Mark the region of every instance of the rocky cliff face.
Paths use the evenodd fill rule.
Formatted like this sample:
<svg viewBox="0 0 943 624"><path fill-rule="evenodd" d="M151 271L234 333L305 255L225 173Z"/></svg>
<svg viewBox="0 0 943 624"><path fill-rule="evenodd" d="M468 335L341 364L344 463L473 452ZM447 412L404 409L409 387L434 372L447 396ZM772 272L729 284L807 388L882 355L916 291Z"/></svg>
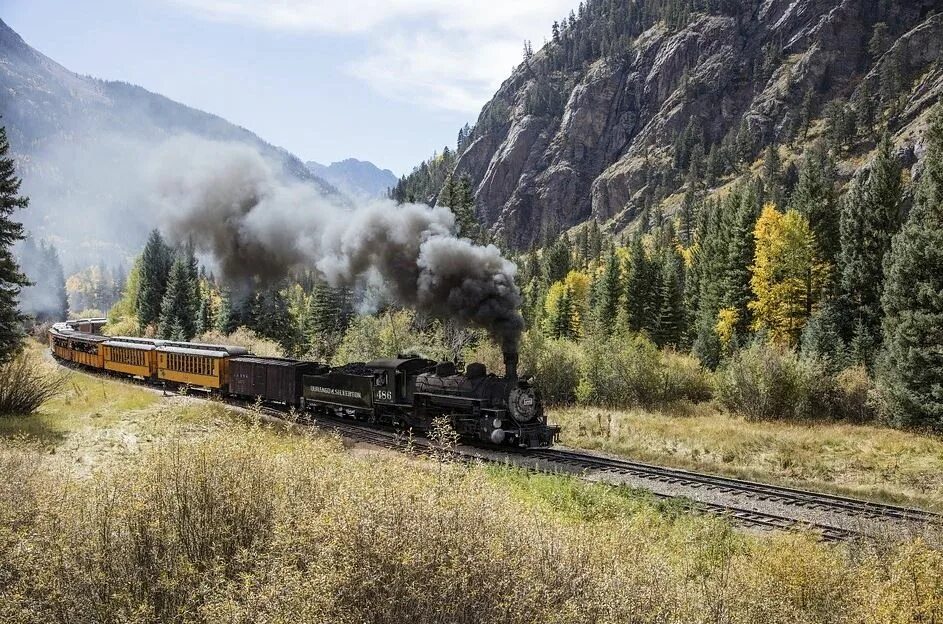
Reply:
<svg viewBox="0 0 943 624"><path fill-rule="evenodd" d="M479 216L489 228L515 246L525 246L537 238L543 225L564 229L594 217L618 230L635 221L647 201L658 200L683 188L685 171L676 161L678 140L689 127L697 127L705 152L715 145L734 145L744 153L746 166L768 143L794 143L804 114L813 121L834 98L873 98L885 88L887 63L898 63L903 97L893 127L898 143L919 146L922 117L943 91L943 0L923 0L891 3L881 0L749 0L724 8L724 1L701 3L715 9L690 12L670 26L667 19L649 20L640 31L575 64L560 67L568 36L555 39L519 66L484 108L471 135L460 148L457 171L470 176L476 185ZM613 17L590 1L586 13L570 25L568 35L590 50ZM887 44L876 52L869 45L879 22L887 24ZM627 0L610 4L641 6L646 3Z"/></svg>

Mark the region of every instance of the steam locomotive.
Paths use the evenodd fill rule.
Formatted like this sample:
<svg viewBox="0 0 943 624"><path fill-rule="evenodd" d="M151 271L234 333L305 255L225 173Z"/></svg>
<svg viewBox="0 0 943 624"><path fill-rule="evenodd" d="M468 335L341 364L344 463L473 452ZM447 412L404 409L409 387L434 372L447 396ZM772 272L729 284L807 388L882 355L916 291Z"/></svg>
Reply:
<svg viewBox="0 0 943 624"><path fill-rule="evenodd" d="M430 431L436 419L445 417L461 438L490 444L536 447L553 445L559 432L559 427L548 426L539 394L528 381L517 378L517 354L505 354L506 375L502 377L487 373L486 367L479 363L470 364L462 374L452 362L440 362L414 357L403 357L348 365L303 377L302 408L336 415L389 424L424 433Z"/></svg>
<svg viewBox="0 0 943 624"><path fill-rule="evenodd" d="M99 334L104 318L55 324L49 333L50 348L57 358L114 374L137 377L153 383L200 389L215 393L286 405L307 412L324 414L410 429L421 435L431 431L437 419L444 418L464 441L496 445L539 447L554 445L560 428L548 424L539 394L529 381L517 377L517 353L505 353L505 377L489 374L483 364L473 362L462 372L452 363L405 356L333 367L317 362L253 356L240 347L105 336Z"/></svg>

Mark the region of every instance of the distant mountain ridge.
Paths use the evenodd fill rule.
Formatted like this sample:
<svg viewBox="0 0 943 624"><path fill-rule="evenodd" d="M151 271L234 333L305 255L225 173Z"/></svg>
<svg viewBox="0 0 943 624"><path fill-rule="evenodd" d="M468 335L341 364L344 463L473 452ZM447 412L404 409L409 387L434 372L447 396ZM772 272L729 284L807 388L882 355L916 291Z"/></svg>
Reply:
<svg viewBox="0 0 943 624"><path fill-rule="evenodd" d="M332 184L342 191L354 197L387 197L388 190L396 185L398 179L389 169L381 169L371 162L349 158L342 161L335 162L327 166L313 161L309 161L305 163L309 171Z"/></svg>
<svg viewBox="0 0 943 624"><path fill-rule="evenodd" d="M280 166L287 176L312 185L329 195L338 195L337 188L310 171L300 159L284 149L269 144L255 134L224 119L177 102L135 85L78 75L29 46L17 33L0 19L0 123L5 125L24 185L22 191L32 199L30 207L17 216L39 237L52 238L70 260L95 261L110 254L116 262L139 248L148 230L155 226L152 215L138 213L115 189L125 182L122 177L130 162L141 156L140 149L177 135L189 134L211 140L233 142L251 146L267 160Z"/></svg>

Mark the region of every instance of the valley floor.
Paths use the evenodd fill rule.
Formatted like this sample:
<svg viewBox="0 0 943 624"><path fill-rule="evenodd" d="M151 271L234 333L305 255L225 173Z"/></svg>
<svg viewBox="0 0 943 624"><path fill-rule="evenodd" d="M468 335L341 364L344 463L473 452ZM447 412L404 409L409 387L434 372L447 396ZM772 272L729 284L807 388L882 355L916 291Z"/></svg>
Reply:
<svg viewBox="0 0 943 624"><path fill-rule="evenodd" d="M943 618L943 552L926 539L905 543L828 545L801 534L745 535L722 520L696 517L640 494L507 468L448 465L380 451L349 452L338 439L310 430L270 424L246 411L73 372L64 395L45 406L39 416L0 419L0 595L1 621L157 621L442 622L473 621L533 622L638 621L683 622L918 622ZM610 449L689 461L692 449L718 465L734 443L706 452L738 428L743 436L751 429L714 413L669 418L639 413L613 417L613 430L645 432L637 446L619 445ZM595 413L556 412L557 419L574 430L567 442L599 440ZM758 430L737 461L746 466L764 439ZM664 419L662 443L654 419ZM783 429L787 441L804 439ZM771 429L767 444L780 434Z"/></svg>

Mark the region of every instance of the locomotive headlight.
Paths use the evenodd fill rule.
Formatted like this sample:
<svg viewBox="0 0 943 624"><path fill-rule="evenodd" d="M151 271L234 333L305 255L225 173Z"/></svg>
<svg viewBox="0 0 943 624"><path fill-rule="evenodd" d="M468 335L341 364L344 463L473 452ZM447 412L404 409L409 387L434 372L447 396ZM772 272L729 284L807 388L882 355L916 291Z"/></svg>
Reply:
<svg viewBox="0 0 943 624"><path fill-rule="evenodd" d="M529 388L515 388L510 392L508 400L509 408L514 418L519 422L524 423L533 420L536 415L537 409L537 400L533 389Z"/></svg>
<svg viewBox="0 0 943 624"><path fill-rule="evenodd" d="M495 418L492 423L494 429L499 429L503 426L503 421L499 418Z"/></svg>

